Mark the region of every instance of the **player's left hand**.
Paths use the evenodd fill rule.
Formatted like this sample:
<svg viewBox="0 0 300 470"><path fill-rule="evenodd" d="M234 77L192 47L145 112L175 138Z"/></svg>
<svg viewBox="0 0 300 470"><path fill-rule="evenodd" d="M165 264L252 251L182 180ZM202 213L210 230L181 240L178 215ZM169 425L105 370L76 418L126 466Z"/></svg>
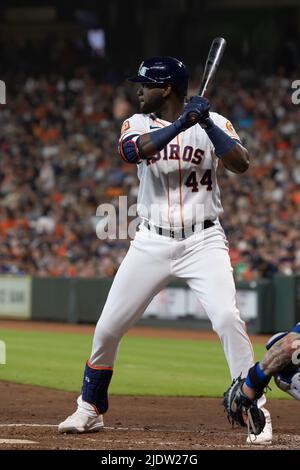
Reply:
<svg viewBox="0 0 300 470"><path fill-rule="evenodd" d="M185 107L185 112L189 112L188 109L191 108L191 110L197 114L198 116L197 122L204 125L209 117L210 104L207 98L202 97L198 96L192 96L189 101Z"/></svg>
<svg viewBox="0 0 300 470"><path fill-rule="evenodd" d="M182 114L174 123L179 133L180 132L187 129L198 123L204 126L206 121L210 121L209 114L210 105L208 99L198 96L192 96L184 108Z"/></svg>
<svg viewBox="0 0 300 470"><path fill-rule="evenodd" d="M242 389L245 379L239 378L236 379L224 394L223 404L229 420L232 425L235 423L243 427L248 427L248 431L253 434L258 435L263 431L265 424L265 417L263 411L257 407L257 400L250 400L244 393Z"/></svg>

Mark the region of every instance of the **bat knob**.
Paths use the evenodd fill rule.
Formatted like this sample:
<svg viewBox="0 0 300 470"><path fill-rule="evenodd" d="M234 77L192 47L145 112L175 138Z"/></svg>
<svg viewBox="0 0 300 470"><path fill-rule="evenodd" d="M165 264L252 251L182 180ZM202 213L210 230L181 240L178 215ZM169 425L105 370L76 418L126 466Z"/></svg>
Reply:
<svg viewBox="0 0 300 470"><path fill-rule="evenodd" d="M192 124L196 124L198 122L199 118L198 114L193 112L190 112L188 115L188 121L192 123Z"/></svg>

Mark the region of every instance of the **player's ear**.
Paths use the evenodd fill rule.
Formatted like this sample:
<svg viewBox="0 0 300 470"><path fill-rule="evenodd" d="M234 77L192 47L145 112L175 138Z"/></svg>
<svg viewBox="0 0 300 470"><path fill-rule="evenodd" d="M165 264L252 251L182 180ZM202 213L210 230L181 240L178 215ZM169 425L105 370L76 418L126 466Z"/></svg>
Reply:
<svg viewBox="0 0 300 470"><path fill-rule="evenodd" d="M171 93L172 89L170 84L167 84L165 88L163 88L163 92L162 94L163 98L164 98L168 97Z"/></svg>

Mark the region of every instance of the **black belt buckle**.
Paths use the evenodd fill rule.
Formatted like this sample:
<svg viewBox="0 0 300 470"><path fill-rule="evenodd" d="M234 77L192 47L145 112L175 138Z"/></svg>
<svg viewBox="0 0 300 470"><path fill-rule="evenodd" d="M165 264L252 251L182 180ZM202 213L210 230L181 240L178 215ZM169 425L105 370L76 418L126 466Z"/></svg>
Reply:
<svg viewBox="0 0 300 470"><path fill-rule="evenodd" d="M210 228L214 226L215 225L213 221L209 220L205 220L203 226L204 229Z"/></svg>

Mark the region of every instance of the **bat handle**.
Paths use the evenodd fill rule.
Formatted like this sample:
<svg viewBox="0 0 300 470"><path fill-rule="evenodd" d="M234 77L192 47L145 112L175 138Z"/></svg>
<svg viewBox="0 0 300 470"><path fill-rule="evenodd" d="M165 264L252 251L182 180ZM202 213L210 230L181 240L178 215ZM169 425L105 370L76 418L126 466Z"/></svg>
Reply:
<svg viewBox="0 0 300 470"><path fill-rule="evenodd" d="M191 112L188 115L188 120L194 124L198 121L198 117L197 113Z"/></svg>
<svg viewBox="0 0 300 470"><path fill-rule="evenodd" d="M192 112L187 116L189 116L189 120L194 124L198 121L198 115L196 113ZM205 83L201 85L201 88L199 94L200 97L203 97L206 89L207 83Z"/></svg>

